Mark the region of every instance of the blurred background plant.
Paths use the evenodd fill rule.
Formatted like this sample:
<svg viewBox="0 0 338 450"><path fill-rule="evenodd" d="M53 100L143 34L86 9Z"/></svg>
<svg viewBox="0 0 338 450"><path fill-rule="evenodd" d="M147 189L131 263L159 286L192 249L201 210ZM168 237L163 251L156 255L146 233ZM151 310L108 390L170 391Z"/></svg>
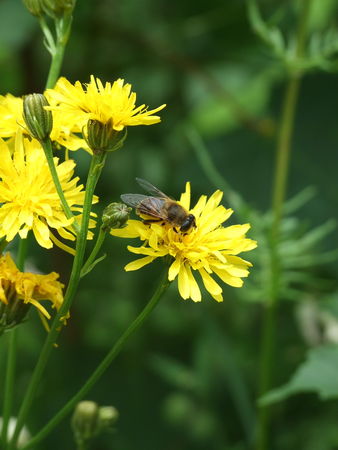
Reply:
<svg viewBox="0 0 338 450"><path fill-rule="evenodd" d="M162 115L162 123L151 130L135 129L128 137L128 150L117 152L108 162L99 187L102 206L118 200L121 193L136 191L135 176L144 177L177 199L188 179L192 184L193 200L218 188L225 191L224 205L235 208L233 223L249 221L252 225L251 237L259 241L252 272L241 291L226 287L224 304L216 304L205 291L203 303L183 302L174 286L143 328L90 394L100 404L115 404L121 415L114 434L97 437L95 449L234 450L252 449L259 410L269 404L271 441L266 449L334 450L338 445L337 415L338 373L337 327L338 315L337 255L338 241L335 225L338 195L335 182L338 163L337 18L338 0L283 0L193 2L82 0L77 5L62 72L70 80L87 82L92 74L110 82L120 77L133 84L142 104L145 98L150 107L168 103ZM119 239L105 239L106 260L84 279L69 324L65 330L40 389L40 396L49 402L37 402L27 425L30 430L39 429L43 421L61 407L138 312L143 301L154 288L154 278L161 272L160 264L131 274L123 271L124 265L132 259ZM18 0L0 1L0 93L23 94L42 91L49 60L42 43L38 23ZM276 216L271 210L276 145L286 82L302 77L295 117L287 198L280 216L277 244L271 254L271 228ZM258 408L261 335L273 279L272 260L277 255L280 262L276 287L279 303L275 320L276 342L269 386L277 388L263 397ZM18 362L17 401L21 397L44 334L33 318L20 331L21 358ZM44 271L56 270L65 282L71 258L55 248L48 264L33 245L29 262ZM59 449L72 439L71 426L65 420L39 448ZM309 4L306 35L301 54L297 53L296 31L304 2ZM75 152L79 172L84 176L90 155ZM5 362L4 345L0 345L1 372Z"/></svg>

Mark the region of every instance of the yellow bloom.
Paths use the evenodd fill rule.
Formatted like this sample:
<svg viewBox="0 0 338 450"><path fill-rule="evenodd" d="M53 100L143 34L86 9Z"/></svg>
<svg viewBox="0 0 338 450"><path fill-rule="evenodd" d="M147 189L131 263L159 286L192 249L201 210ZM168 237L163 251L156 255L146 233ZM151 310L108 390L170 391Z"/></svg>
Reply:
<svg viewBox="0 0 338 450"><path fill-rule="evenodd" d="M23 320L31 304L36 307L41 314L49 320L50 314L41 302L47 300L51 302L53 308L59 309L63 301L62 289L64 285L58 281L59 275L54 272L47 275L42 275L19 271L12 259L9 253L0 256L0 334L5 328L10 328Z"/></svg>
<svg viewBox="0 0 338 450"><path fill-rule="evenodd" d="M219 189L208 200L206 196L201 196L194 208L189 211L196 217L196 228L192 228L189 233L183 233L168 224L153 223L149 225L137 220L130 220L126 228L119 230L112 230L111 235L129 238L139 237L145 243L140 247L127 246L129 251L146 256L129 263L124 269L128 271L136 270L150 263L156 258L170 255L173 259L168 274L168 279L171 281L178 277L178 287L180 295L184 299L191 298L194 302L201 301L201 292L194 276L193 271L199 272L205 287L215 300L222 301L222 288L210 275L216 275L225 283L235 287L241 287L243 283L242 278L248 276L251 263L237 256L241 252L252 250L257 246L256 242L245 236L251 225L247 224L225 227L221 225L229 218L233 211L220 205L223 194ZM190 210L190 183L186 183L186 192L182 194L179 202L186 210Z"/></svg>
<svg viewBox="0 0 338 450"><path fill-rule="evenodd" d="M26 126L23 117L23 99L20 97L16 97L8 93L6 96L0 96L0 137L5 138L13 138L18 130L21 129L25 134ZM53 128L50 137L52 141L70 150L76 150L83 148L90 151L84 139L74 134L82 131L75 119L71 121L61 113L58 111L53 112L53 113ZM51 105L53 100L46 95L48 101Z"/></svg>
<svg viewBox="0 0 338 450"><path fill-rule="evenodd" d="M58 105L49 107L54 111L61 111L72 123L76 117L81 129L87 124L89 119L97 120L105 124L111 121L113 129L117 131L123 130L125 126L148 125L160 122L160 117L152 115L162 109L167 105L163 105L148 112L146 105L135 106L136 98L136 94L131 91L131 84L124 84L124 80L120 79L116 80L112 84L108 82L104 85L99 78L95 78L92 74L90 82L85 87L78 81L73 85L65 78L60 78L57 83L54 89L47 90L48 96Z"/></svg>
<svg viewBox="0 0 338 450"><path fill-rule="evenodd" d="M43 151L38 142L24 139L19 132L16 137L14 150L4 141L0 138L0 152L1 156L0 173L0 237L5 237L7 241L11 241L18 233L21 238L26 238L28 231L32 230L37 241L42 247L49 248L53 246L52 240L59 245L58 239L52 234L51 228L55 230L64 238L72 240L76 239L71 230L72 219L67 219L64 213ZM81 214L84 197L83 185L78 185L79 177L72 178L76 162L70 159L59 164L56 157L54 159L57 171L65 196L72 211L77 212ZM81 215L77 215L75 219L80 220Z"/></svg>

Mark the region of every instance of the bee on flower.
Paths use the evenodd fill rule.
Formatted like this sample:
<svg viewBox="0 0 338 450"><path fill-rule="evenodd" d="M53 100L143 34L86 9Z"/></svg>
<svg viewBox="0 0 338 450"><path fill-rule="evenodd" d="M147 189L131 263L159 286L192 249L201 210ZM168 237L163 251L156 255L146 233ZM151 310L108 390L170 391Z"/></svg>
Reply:
<svg viewBox="0 0 338 450"><path fill-rule="evenodd" d="M190 183L187 182L185 191L177 203L185 212L186 227L178 226L177 219L168 220L164 215L161 217L148 207L144 208L144 205L156 205L163 200L163 193L154 187L153 192L156 196L145 198L140 193L138 198L125 194L120 197L128 204L135 207L137 212L143 220L129 220L126 228L118 230L111 230L111 235L126 238L139 238L142 242L141 246L128 246L128 251L144 256L128 264L125 268L126 271L138 270L156 259L169 256L171 261L168 273L169 282L178 279L178 290L183 299L191 298L195 302L201 301L202 297L200 288L194 275L198 273L206 289L217 302L223 301L222 287L214 277L233 287L240 287L244 284L242 279L248 276L251 263L238 256L240 253L254 249L257 245L256 241L246 237L250 224L226 226L221 225L232 215L233 211L220 205L223 193L217 190L209 199L203 194L194 207L190 210Z"/></svg>

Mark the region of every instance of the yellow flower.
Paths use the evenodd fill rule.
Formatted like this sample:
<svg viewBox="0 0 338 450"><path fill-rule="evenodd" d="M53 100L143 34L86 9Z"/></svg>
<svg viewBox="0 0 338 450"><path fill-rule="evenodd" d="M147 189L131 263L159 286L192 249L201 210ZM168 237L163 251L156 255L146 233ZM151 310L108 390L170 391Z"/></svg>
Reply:
<svg viewBox="0 0 338 450"><path fill-rule="evenodd" d="M123 130L125 126L148 125L160 122L160 117L152 115L162 109L167 105L163 105L148 112L146 105L135 106L136 98L136 94L131 91L131 84L124 84L124 80L120 79L116 80L112 84L108 82L104 85L99 78L95 78L92 74L90 82L85 87L78 81L73 85L65 78L60 78L57 83L54 89L47 90L48 96L58 105L49 107L54 111L61 111L72 123L76 117L81 129L87 124L89 119L97 120L105 124L110 121L114 130L119 131Z"/></svg>
<svg viewBox="0 0 338 450"><path fill-rule="evenodd" d="M28 231L32 230L37 241L42 247L49 248L53 247L53 241L62 248L62 245L52 233L51 229L56 230L63 238L72 240L76 239L71 230L72 219L67 219L63 211L43 150L37 141L24 139L19 131L16 137L14 150L4 141L0 138L0 152L1 156L0 173L0 237L5 237L7 241L11 241L18 233L21 238L26 238ZM76 221L81 218L82 207L85 193L82 185L78 185L79 177L72 178L76 162L69 160L59 163L55 156L54 160L61 185L68 203L72 211L81 214L76 216ZM93 202L97 202L96 196Z"/></svg>
<svg viewBox="0 0 338 450"><path fill-rule="evenodd" d="M26 126L23 117L23 99L20 97L16 97L8 93L6 96L0 96L0 137L5 138L13 138L18 130L21 129L25 134ZM82 131L75 119L71 121L61 113L56 110L53 114L53 128L50 137L52 141L70 150L76 150L83 148L90 151L84 139L74 134ZM47 97L47 99L51 105L53 100Z"/></svg>
<svg viewBox="0 0 338 450"><path fill-rule="evenodd" d="M128 251L145 256L130 263L124 269L128 271L136 270L150 263L158 257L171 256L173 260L168 271L168 279L171 281L178 277L178 287L180 295L184 299L191 298L194 302L201 301L201 292L194 276L193 271L199 272L205 287L215 300L223 301L222 288L211 275L216 275L221 281L234 287L240 287L244 284L242 278L248 276L251 263L237 256L241 252L252 250L257 246L256 242L245 237L250 227L248 224L225 227L221 226L230 216L233 211L220 205L223 194L219 189L208 200L206 196L201 196L194 208L189 211L196 217L196 227L191 229L189 233L183 233L168 224L153 223L149 225L137 220L130 220L126 228L119 230L112 230L111 234L115 236L131 238L139 237L145 243L139 247L128 246ZM182 194L179 202L186 210L190 210L190 183L186 183L186 192Z"/></svg>
<svg viewBox="0 0 338 450"><path fill-rule="evenodd" d="M62 289L64 285L58 281L59 275L55 272L45 275L23 272L19 271L12 259L9 253L0 256L0 334L5 328L10 328L23 320L31 304L46 318L49 319L50 315L46 308L42 305L42 301L49 300L54 308L59 309L63 301Z"/></svg>

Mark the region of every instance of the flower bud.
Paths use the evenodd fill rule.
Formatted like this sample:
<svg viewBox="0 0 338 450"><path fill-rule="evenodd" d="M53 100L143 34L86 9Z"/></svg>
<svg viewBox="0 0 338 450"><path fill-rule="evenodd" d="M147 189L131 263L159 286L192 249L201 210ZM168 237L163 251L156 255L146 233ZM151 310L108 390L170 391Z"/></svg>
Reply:
<svg viewBox="0 0 338 450"><path fill-rule="evenodd" d="M99 427L101 431L107 430L112 428L115 424L118 419L119 415L118 411L115 407L111 406L104 406L99 408L99 414L98 421Z"/></svg>
<svg viewBox="0 0 338 450"><path fill-rule="evenodd" d="M75 0L41 0L45 11L48 15L54 18L61 17L66 14L71 14L75 6Z"/></svg>
<svg viewBox="0 0 338 450"><path fill-rule="evenodd" d="M43 94L31 94L24 97L23 108L23 117L29 131L33 137L41 141L47 138L50 134L52 130L53 124L53 119L51 111L46 110L44 107L49 105L49 104L46 98Z"/></svg>
<svg viewBox="0 0 338 450"><path fill-rule="evenodd" d="M117 203L115 202L108 205L104 210L102 216L102 230L108 232L113 229L125 228L126 224L129 219L129 215L131 211L131 208L122 203Z"/></svg>
<svg viewBox="0 0 338 450"><path fill-rule="evenodd" d="M13 328L23 322L26 316L31 305L30 303L26 303L21 299L17 298L15 293L11 299L9 294L7 294L7 299L8 303L0 302L0 337L4 332Z"/></svg>
<svg viewBox="0 0 338 450"><path fill-rule="evenodd" d="M37 17L41 17L44 13L41 3L41 0L23 0L23 2L26 7L31 14Z"/></svg>
<svg viewBox="0 0 338 450"><path fill-rule="evenodd" d="M75 439L78 444L87 442L93 438L98 432L98 426L99 408L96 402L90 401L82 401L77 404L71 420L71 423Z"/></svg>
<svg viewBox="0 0 338 450"><path fill-rule="evenodd" d="M85 138L88 145L92 150L95 155L102 152L109 152L114 151L122 147L123 144L126 137L126 128L122 131L114 130L113 125L111 119L107 123L103 123L97 120L89 119L87 125L87 135Z"/></svg>

